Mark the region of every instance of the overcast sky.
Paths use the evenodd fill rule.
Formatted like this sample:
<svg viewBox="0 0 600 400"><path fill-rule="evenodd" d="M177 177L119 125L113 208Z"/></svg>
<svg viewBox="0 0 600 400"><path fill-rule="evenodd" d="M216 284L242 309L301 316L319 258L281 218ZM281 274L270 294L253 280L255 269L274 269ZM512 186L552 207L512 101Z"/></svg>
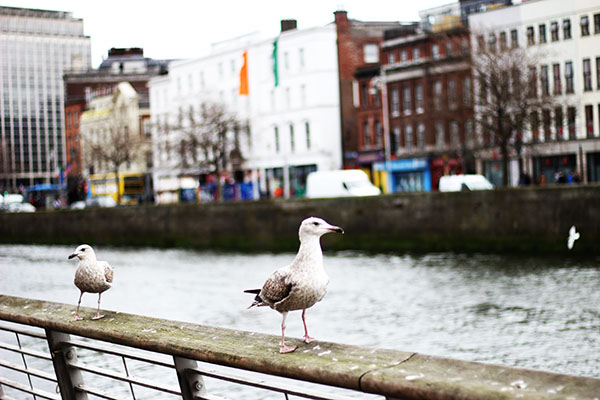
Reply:
<svg viewBox="0 0 600 400"><path fill-rule="evenodd" d="M259 31L275 36L279 30L280 19L297 19L299 29L323 25L333 21L333 13L337 8L346 10L350 18L367 21L417 20L419 10L454 2L450 0L308 0L300 1L278 0L168 0L164 1L132 0L104 0L100 1L78 0L0 0L0 5L7 6L68 11L78 18L84 18L84 33L91 37L92 51L92 66L96 68L111 47L143 47L145 56L157 59L190 58L201 56L209 52L210 44L252 32Z"/></svg>

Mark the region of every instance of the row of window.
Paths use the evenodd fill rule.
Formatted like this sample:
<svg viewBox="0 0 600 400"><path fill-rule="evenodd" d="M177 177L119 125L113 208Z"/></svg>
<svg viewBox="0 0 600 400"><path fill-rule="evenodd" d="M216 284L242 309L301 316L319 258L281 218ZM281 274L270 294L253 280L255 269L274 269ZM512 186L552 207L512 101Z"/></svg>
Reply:
<svg viewBox="0 0 600 400"><path fill-rule="evenodd" d="M464 55L469 53L469 43L467 37L461 37L459 41L455 41L450 38L442 42L438 42L423 44L417 44L413 46L408 46L397 50L393 49L388 52L388 64L394 64L398 62L405 63L412 61L417 61L427 57L435 60L444 57L450 57L461 54Z"/></svg>
<svg viewBox="0 0 600 400"><path fill-rule="evenodd" d="M289 141L289 150L293 153L297 151L297 140L295 128L294 124L290 124L286 127L289 133L288 139ZM279 126L274 126L273 130L274 136L274 148L276 153L281 153L282 149L282 134L280 131ZM310 122L304 122L304 142L306 151L311 150L312 146L310 126Z"/></svg>
<svg viewBox="0 0 600 400"><path fill-rule="evenodd" d="M588 15L582 15L579 22L580 28L580 36L584 37L591 35L590 23L590 19ZM572 27L570 18L566 18L562 20L562 39L567 40L572 38ZM559 40L560 32L559 21L550 21L550 40L554 42ZM537 42L542 44L547 42L546 23L538 24L538 33ZM535 26L528 26L526 29L527 42L529 46L536 44L535 31ZM594 28L594 34L600 34L600 14L593 14Z"/></svg>
<svg viewBox="0 0 600 400"><path fill-rule="evenodd" d="M426 126L424 122L419 122L415 124L409 123L402 126L396 126L392 128L391 145L392 153L397 153L402 147L406 151L410 151L414 149L424 150L426 143ZM461 140L460 129L460 123L455 120L449 121L449 145L453 148L459 148L464 139L465 147L472 148L474 143L474 123L472 119L468 119L462 124L463 132L463 140ZM444 121L439 120L434 123L435 137L435 144L440 150L447 146L445 127Z"/></svg>
<svg viewBox="0 0 600 400"><path fill-rule="evenodd" d="M573 140L577 139L577 111L575 107L567 107L566 122L563 107L557 107L552 110L546 108L540 112L536 111L532 112L530 118L530 127L532 135L532 142L538 142L543 135L544 141L559 140ZM585 138L594 138L594 114L593 105L588 104L584 106L585 124ZM565 121L567 124L567 131L565 134ZM598 104L598 111L600 116L600 104Z"/></svg>

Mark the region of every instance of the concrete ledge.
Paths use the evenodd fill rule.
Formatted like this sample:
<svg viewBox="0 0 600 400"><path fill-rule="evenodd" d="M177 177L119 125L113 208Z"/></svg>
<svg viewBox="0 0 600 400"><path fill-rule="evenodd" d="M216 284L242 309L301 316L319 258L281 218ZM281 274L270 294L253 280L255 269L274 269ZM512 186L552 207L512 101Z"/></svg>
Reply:
<svg viewBox="0 0 600 400"><path fill-rule="evenodd" d="M573 376L442 358L408 352L353 346L324 342L315 342L308 345L297 339L290 339L289 344L298 344L296 352L284 355L278 353L279 337L255 333L145 317L137 315L105 311L105 319L94 321L88 319L96 312L92 308L82 308L83 321L71 322L75 306L71 305L0 295L0 319L171 355L184 357L221 365L382 395L388 398L442 400L489 399L598 399L600 395L600 379Z"/></svg>

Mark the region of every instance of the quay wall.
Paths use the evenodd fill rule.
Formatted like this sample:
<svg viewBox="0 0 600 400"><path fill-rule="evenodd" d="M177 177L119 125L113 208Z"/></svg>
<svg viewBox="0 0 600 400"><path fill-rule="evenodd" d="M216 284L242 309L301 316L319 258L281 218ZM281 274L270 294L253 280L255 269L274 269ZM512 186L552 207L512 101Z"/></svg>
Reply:
<svg viewBox="0 0 600 400"><path fill-rule="evenodd" d="M47 244L79 244L131 246L182 247L202 249L253 251L290 251L298 248L297 232L300 221L309 216L318 216L344 228L345 235L328 235L321 240L326 250L405 251L505 251L547 253L568 252L566 245L569 228L574 224L581 235L571 254L595 254L600 250L600 185L584 185L500 189L476 192L395 194L361 198L279 200L245 202L116 207L79 210L43 211L35 213L0 214L0 243Z"/></svg>

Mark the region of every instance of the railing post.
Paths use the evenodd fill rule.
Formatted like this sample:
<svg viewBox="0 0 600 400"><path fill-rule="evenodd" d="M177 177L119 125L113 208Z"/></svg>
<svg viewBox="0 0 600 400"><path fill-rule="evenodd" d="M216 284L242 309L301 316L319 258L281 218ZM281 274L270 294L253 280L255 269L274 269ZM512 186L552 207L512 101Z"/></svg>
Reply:
<svg viewBox="0 0 600 400"><path fill-rule="evenodd" d="M200 398L205 398L206 394L206 390L204 380L201 374L194 370L197 366L197 361L175 356L174 357L174 363L181 390L183 400L192 400Z"/></svg>
<svg viewBox="0 0 600 400"><path fill-rule="evenodd" d="M83 385L83 381L82 376L79 370L70 366L71 363L77 363L77 356L75 348L72 346L64 345L65 342L70 340L70 336L64 333L56 332L46 329L46 335L54 367L62 400L88 400L87 393L81 391L77 391L76 387Z"/></svg>

